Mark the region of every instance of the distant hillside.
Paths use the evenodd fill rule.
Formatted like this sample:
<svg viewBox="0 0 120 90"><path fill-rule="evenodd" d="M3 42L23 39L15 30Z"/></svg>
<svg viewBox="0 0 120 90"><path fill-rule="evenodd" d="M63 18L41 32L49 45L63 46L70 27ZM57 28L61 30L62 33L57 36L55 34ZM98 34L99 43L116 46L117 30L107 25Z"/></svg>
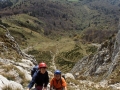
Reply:
<svg viewBox="0 0 120 90"><path fill-rule="evenodd" d="M57 0L10 0L6 0L11 3L12 3L0 11L0 17L10 16L19 14L23 13L38 18L44 25L40 27L45 31L44 34L46 35L50 35L50 34L54 35L55 34L57 35L63 32L62 34L66 34L64 33L68 31L87 31L90 29L95 30L93 31L100 30L106 30L109 32L109 30L115 30L119 27L118 26L120 11L120 4L119 0L61 0L63 1ZM109 33L105 39L106 38L110 37ZM85 33L87 32L83 32ZM88 39L87 41L89 41ZM92 39L91 41L93 41ZM97 42L96 40L95 42Z"/></svg>
<svg viewBox="0 0 120 90"><path fill-rule="evenodd" d="M1 9L12 6L14 4L9 0L0 0L0 9Z"/></svg>

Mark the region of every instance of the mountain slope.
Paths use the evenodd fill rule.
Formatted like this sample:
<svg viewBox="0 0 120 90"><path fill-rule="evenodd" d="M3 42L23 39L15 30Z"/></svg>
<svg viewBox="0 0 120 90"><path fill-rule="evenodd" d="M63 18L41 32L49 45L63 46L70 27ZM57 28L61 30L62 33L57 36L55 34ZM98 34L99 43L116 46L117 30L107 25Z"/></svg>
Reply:
<svg viewBox="0 0 120 90"><path fill-rule="evenodd" d="M83 58L77 63L76 64L72 70L71 71L74 75L78 75L76 76L77 78L84 77L83 79L87 79L97 82L107 79L105 80L108 80L108 84L113 84L118 83L120 82L119 78L120 78L118 74L120 73L118 69L119 67L120 69L119 61L120 63L120 59L119 46L120 42L119 44L120 30L117 35L118 36L114 36L108 40L107 40L101 44L101 45L98 49L98 51L94 54L92 54ZM89 78L90 77L92 78Z"/></svg>
<svg viewBox="0 0 120 90"><path fill-rule="evenodd" d="M68 1L62 0L64 1L54 0L46 0L48 1L41 0L43 1L35 0L26 0L28 1L22 1L19 3L12 6L14 7L9 8L5 8L7 9L1 11L1 16L6 15L12 15L21 13L25 13L38 18L43 22L44 22L46 26L44 26L44 28L46 32L46 34L50 34L50 33L53 29L54 31L63 30L84 30L90 28L96 29L95 28L102 30L103 28L104 30L108 29L114 29L114 31L117 27L119 18L120 11L119 13L119 0L112 1L108 0L100 0L102 1L96 0L92 0Z"/></svg>

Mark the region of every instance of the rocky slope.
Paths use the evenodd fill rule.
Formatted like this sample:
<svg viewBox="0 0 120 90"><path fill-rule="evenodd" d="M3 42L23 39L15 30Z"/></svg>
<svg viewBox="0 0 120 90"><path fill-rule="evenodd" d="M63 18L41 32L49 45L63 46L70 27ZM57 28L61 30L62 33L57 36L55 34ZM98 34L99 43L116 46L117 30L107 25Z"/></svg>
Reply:
<svg viewBox="0 0 120 90"><path fill-rule="evenodd" d="M1 50L0 55L0 90L8 90L6 89L15 90L23 90L23 85L26 85L27 82L31 80L31 76L29 75L28 70L29 72L34 65L33 63L37 62L36 61L33 56L29 55L25 54L27 53L22 52L18 44L15 40L13 36L10 35L12 34L10 34L8 29L2 25L0 25L0 31L5 31L3 32L5 33L1 32L0 37L0 52Z"/></svg>
<svg viewBox="0 0 120 90"><path fill-rule="evenodd" d="M109 89L115 90L119 90L120 88L120 76L119 78L120 70L119 71L120 66L119 64L120 58L120 50L119 52L120 44L120 30L116 36L114 35L105 42L101 44L101 45L98 49L97 53L93 54L90 55L85 57L77 63L76 63L75 67L71 70L71 73L69 73L65 74L68 85L69 90L93 90L101 90L105 88L107 90L111 90ZM5 27L1 25L0 26L0 90L8 90L6 89L13 90L24 90L28 83L31 79L30 72L31 68L36 64L36 61L33 56L29 55L28 55L22 51L21 50L18 44L15 40L13 36L9 33L9 30ZM52 72L49 72L50 77L54 76L53 75ZM53 56L53 60L54 62L54 58ZM77 80L74 79L76 78Z"/></svg>
<svg viewBox="0 0 120 90"><path fill-rule="evenodd" d="M18 44L15 40L13 36L12 37L9 31L5 26L1 25L0 26L0 52L1 50L0 55L0 90L25 90L28 84L31 79L31 77L30 72L36 62L35 58L32 56L27 54L21 50ZM67 77L69 81L69 82L68 86L69 85L70 87L71 83L73 84L73 87L71 88L75 89L76 88L74 83L75 82L71 82L69 79L70 78L74 80L74 76L72 74L68 73L65 75L67 80ZM50 78L53 77L53 73L49 71L49 74ZM49 84L48 87L49 89Z"/></svg>
<svg viewBox="0 0 120 90"><path fill-rule="evenodd" d="M71 71L71 73L73 73L75 77L81 79L86 80L90 80L95 82L99 82L103 80L108 80L108 83L106 84L113 84L120 83L119 76L120 72L119 67L120 69L120 49L119 51L120 45L120 29L118 33L116 36L112 36L109 40L107 40L103 43L101 45L98 49L98 50L94 55L92 54L83 58L84 59L79 60ZM118 87L120 87L119 84Z"/></svg>

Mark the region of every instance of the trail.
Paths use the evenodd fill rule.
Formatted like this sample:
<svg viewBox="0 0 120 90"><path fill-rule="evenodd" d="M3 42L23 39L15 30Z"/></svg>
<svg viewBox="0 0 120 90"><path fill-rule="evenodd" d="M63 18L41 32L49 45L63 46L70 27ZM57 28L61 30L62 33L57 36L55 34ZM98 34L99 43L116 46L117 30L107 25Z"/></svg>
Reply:
<svg viewBox="0 0 120 90"><path fill-rule="evenodd" d="M29 46L21 51L26 52L27 52L31 49L35 49L33 48L35 47L39 44L37 42L35 45Z"/></svg>
<svg viewBox="0 0 120 90"><path fill-rule="evenodd" d="M93 46L100 47L101 45L102 44L92 43Z"/></svg>
<svg viewBox="0 0 120 90"><path fill-rule="evenodd" d="M22 52L28 52L30 50L28 49L33 49L33 46L30 46L22 50Z"/></svg>
<svg viewBox="0 0 120 90"><path fill-rule="evenodd" d="M57 68L55 64L55 58L56 54L54 54L54 53L50 51L52 58L52 64L51 66L55 71Z"/></svg>
<svg viewBox="0 0 120 90"><path fill-rule="evenodd" d="M55 63L55 55L53 55L52 60L53 69L56 70L57 69Z"/></svg>
<svg viewBox="0 0 120 90"><path fill-rule="evenodd" d="M55 53L51 51L50 52L52 57L51 61L52 59L52 63L51 67L55 70L57 70L57 68L55 62L55 58L58 53L59 53L57 48L56 46L56 50Z"/></svg>

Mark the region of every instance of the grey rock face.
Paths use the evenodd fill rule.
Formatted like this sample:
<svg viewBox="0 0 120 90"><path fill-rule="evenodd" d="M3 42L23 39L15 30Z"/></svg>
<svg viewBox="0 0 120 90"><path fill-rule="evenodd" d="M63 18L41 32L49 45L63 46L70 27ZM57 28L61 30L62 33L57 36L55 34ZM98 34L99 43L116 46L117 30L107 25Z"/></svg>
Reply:
<svg viewBox="0 0 120 90"><path fill-rule="evenodd" d="M16 89L22 90L23 90L23 89L22 85L13 81L10 81L1 75L0 76L0 90L1 90L6 87L6 88L9 87L13 90L18 90Z"/></svg>
<svg viewBox="0 0 120 90"><path fill-rule="evenodd" d="M22 52L18 44L15 40L13 36L12 37L8 29L4 26L0 24L0 27L4 29L6 33L6 37L9 39L13 49L15 49L17 53L23 57L23 58L31 60L34 64L37 64L36 59L35 60L34 56L26 54L25 52ZM3 42L0 43L2 46L3 44L3 46L6 50L7 47L4 46Z"/></svg>
<svg viewBox="0 0 120 90"><path fill-rule="evenodd" d="M101 45L98 49L97 53L96 54L87 56L77 62L71 71L71 74L72 72L75 76L75 73L80 73L80 74L85 76L89 76L93 75L91 76L105 75L104 78L105 78L110 75L115 68L119 63L118 64L120 57L120 31L119 31L116 37L113 37L110 39L101 44Z"/></svg>

